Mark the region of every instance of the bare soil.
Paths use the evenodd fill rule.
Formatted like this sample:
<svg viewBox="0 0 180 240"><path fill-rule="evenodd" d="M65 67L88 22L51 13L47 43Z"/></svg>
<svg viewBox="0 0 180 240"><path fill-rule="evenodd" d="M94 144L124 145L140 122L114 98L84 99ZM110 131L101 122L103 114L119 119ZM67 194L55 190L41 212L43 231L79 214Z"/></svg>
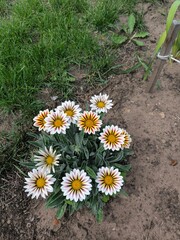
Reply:
<svg viewBox="0 0 180 240"><path fill-rule="evenodd" d="M135 154L129 159L132 166L132 169L127 178L124 188L130 196L126 197L118 197L109 202L104 210L104 220L101 224L97 224L95 218L87 209L83 209L70 217L66 216L60 221L55 220L55 210L45 209L43 201L37 201L28 199L22 189L23 183L23 178L16 173L13 173L2 180L1 197L1 228L0 239L5 240L44 240L48 239L55 240L102 240L176 240L180 239L180 155L179 150L180 144L180 117L179 113L180 99L179 95L180 91L180 69L177 63L166 63L160 77L160 86L152 94L146 93L147 82L143 81L143 71L141 70L128 75L118 75L110 76L107 86L88 90L82 85L81 89L77 92L77 98L80 103L85 104L91 95L101 92L107 93L114 102L114 107L108 114L106 120L121 127L126 128L131 135L133 140L132 148ZM161 13L166 10L160 6L156 7L146 4L145 6L145 19L151 35L145 42L145 47L138 51L139 55L147 57L151 55L154 49L156 41L165 26L165 18ZM126 62L128 67L133 64L133 59L134 45L128 44L120 53L120 62Z"/></svg>

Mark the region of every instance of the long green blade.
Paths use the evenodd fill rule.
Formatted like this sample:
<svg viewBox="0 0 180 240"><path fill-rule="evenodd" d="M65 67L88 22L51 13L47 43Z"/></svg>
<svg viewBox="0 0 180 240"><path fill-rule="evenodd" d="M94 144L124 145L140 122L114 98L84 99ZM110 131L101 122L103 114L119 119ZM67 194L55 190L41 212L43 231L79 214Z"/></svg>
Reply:
<svg viewBox="0 0 180 240"><path fill-rule="evenodd" d="M166 25L166 32L167 34L169 30L174 18L175 14L177 10L180 5L180 0L176 0L171 6L171 7L168 14Z"/></svg>

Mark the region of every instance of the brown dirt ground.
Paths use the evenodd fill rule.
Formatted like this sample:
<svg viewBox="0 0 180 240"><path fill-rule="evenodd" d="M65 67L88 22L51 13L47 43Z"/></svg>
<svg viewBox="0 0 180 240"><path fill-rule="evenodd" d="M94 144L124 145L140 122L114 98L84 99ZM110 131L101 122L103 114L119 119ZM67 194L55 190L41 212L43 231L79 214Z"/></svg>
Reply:
<svg viewBox="0 0 180 240"><path fill-rule="evenodd" d="M125 185L125 189L128 193L130 197L118 197L108 203L104 211L104 220L101 224L97 224L93 215L86 208L76 213L71 217L66 216L59 223L55 218L55 211L45 209L42 201L38 201L28 199L22 189L23 181L22 177L15 173L2 180L1 209L1 228L0 239L5 240L41 240L49 239L54 240L86 240L84 239L94 240L176 240L180 239L180 156L179 152L180 134L180 116L178 111L180 104L179 94L180 90L179 71L178 64L174 63L172 64L166 64L160 78L161 85L153 94L146 93L147 83L142 80L143 72L140 70L132 74L126 75L118 75L110 76L107 86L87 91L82 87L77 95L79 102L83 104L88 100L91 95L101 92L107 93L114 102L114 107L107 116L106 120L125 128L132 135L133 141L132 147L135 153L130 159L132 166L132 170L127 177ZM155 42L164 28L165 18L161 13L165 10L160 6L156 7L147 4L144 5L146 14L145 19L151 35L146 41L146 46L137 53L142 56L150 56L155 46ZM134 50L134 46L128 44L120 54L121 58L120 62L126 61L130 66L132 63L130 59Z"/></svg>

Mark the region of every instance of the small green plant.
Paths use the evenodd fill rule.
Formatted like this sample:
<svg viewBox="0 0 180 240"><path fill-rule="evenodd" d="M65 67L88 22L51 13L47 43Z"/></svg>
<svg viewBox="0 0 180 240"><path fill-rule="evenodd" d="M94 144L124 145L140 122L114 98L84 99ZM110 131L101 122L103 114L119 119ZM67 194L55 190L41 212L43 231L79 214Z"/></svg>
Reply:
<svg viewBox="0 0 180 240"><path fill-rule="evenodd" d="M98 222L102 222L103 212L103 206L108 202L111 197L115 197L119 193L126 194L122 188L125 176L131 167L127 164L126 157L132 154L130 148L131 138L125 129L112 125L104 125L102 120L104 115L113 105L112 100L109 100L107 94L102 94L91 97L91 101L90 110L84 111L73 101L66 101L56 108L50 111L48 109L41 111L34 119L34 126L38 127L42 134L30 134L36 139L30 143L37 149L33 154L31 161L20 163L32 170L28 174L25 180L25 188L28 195L36 199L40 197L46 198L46 206L52 208L57 208L57 218L61 219L66 212L71 214L84 206L90 208L95 215Z"/></svg>
<svg viewBox="0 0 180 240"><path fill-rule="evenodd" d="M118 29L119 33L114 33L111 39L112 39L112 42L116 45L120 45L125 43L132 42L138 46L144 46L144 42L140 41L139 39L145 38L145 37L149 36L149 33L144 31L145 32L137 32L135 31L136 21L134 14L132 14L128 17L128 21L127 24L122 25L120 29Z"/></svg>
<svg viewBox="0 0 180 240"><path fill-rule="evenodd" d="M155 55L157 55L157 54L164 43L173 21L176 13L180 5L180 0L176 0L171 6L171 7L168 14L166 24L166 28L164 32L161 35L157 43L155 50ZM180 33L178 33L178 35L172 47L172 54L174 58L180 59Z"/></svg>

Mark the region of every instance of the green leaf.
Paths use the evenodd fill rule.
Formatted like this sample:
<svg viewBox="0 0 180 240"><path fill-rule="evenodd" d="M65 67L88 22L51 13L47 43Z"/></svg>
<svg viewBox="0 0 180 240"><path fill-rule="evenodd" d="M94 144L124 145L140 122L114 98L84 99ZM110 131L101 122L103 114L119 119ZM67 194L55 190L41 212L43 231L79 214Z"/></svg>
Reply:
<svg viewBox="0 0 180 240"><path fill-rule="evenodd" d="M21 162L19 163L20 165L28 168L31 169L35 168L35 163L31 161L32 162Z"/></svg>
<svg viewBox="0 0 180 240"><path fill-rule="evenodd" d="M132 41L138 46L144 46L144 42L134 39Z"/></svg>
<svg viewBox="0 0 180 240"><path fill-rule="evenodd" d="M130 164L126 165L123 165L116 163L113 165L118 168L118 169L122 171L127 172L131 169L131 165Z"/></svg>
<svg viewBox="0 0 180 240"><path fill-rule="evenodd" d="M102 197L102 201L106 203L107 202L108 202L110 198L109 195L105 195Z"/></svg>
<svg viewBox="0 0 180 240"><path fill-rule="evenodd" d="M58 210L56 215L57 219L61 219L63 216L65 212L67 207L67 203L66 203L62 206L60 206Z"/></svg>
<svg viewBox="0 0 180 240"><path fill-rule="evenodd" d="M96 174L93 169L87 166L86 167L86 171L91 178L96 179Z"/></svg>
<svg viewBox="0 0 180 240"><path fill-rule="evenodd" d="M88 147L84 147L83 149L85 156L88 161L89 158L89 152L87 148Z"/></svg>
<svg viewBox="0 0 180 240"><path fill-rule="evenodd" d="M121 194L125 196L128 197L128 193L123 189L121 189L120 191L120 195Z"/></svg>
<svg viewBox="0 0 180 240"><path fill-rule="evenodd" d="M118 154L114 159L109 161L111 163L113 163L118 162L122 160L124 156L124 152L121 150Z"/></svg>
<svg viewBox="0 0 180 240"><path fill-rule="evenodd" d="M156 46L155 50L155 54L157 54L159 51L165 40L167 35L165 30L161 35Z"/></svg>
<svg viewBox="0 0 180 240"><path fill-rule="evenodd" d="M123 43L127 40L127 37L122 35L116 35L114 34L111 39L113 43L114 43L119 45Z"/></svg>
<svg viewBox="0 0 180 240"><path fill-rule="evenodd" d="M101 223L103 219L103 212L102 208L99 208L97 212L96 217L98 223Z"/></svg>
<svg viewBox="0 0 180 240"><path fill-rule="evenodd" d="M73 205L75 203L73 201L67 200L65 202L70 205Z"/></svg>
<svg viewBox="0 0 180 240"><path fill-rule="evenodd" d="M166 32L167 34L169 30L173 21L175 14L177 10L180 5L180 0L176 0L171 6L171 7L168 14L166 25Z"/></svg>
<svg viewBox="0 0 180 240"><path fill-rule="evenodd" d="M135 18L133 14L131 14L128 19L128 29L129 27L128 31L130 35L133 31L135 26Z"/></svg>
<svg viewBox="0 0 180 240"><path fill-rule="evenodd" d="M144 38L150 35L149 34L148 32L138 32L140 33L135 33L134 38Z"/></svg>
<svg viewBox="0 0 180 240"><path fill-rule="evenodd" d="M55 208L63 204L64 200L64 197L59 193L61 192L57 192L57 193L51 195L47 200L45 206L49 208Z"/></svg>

